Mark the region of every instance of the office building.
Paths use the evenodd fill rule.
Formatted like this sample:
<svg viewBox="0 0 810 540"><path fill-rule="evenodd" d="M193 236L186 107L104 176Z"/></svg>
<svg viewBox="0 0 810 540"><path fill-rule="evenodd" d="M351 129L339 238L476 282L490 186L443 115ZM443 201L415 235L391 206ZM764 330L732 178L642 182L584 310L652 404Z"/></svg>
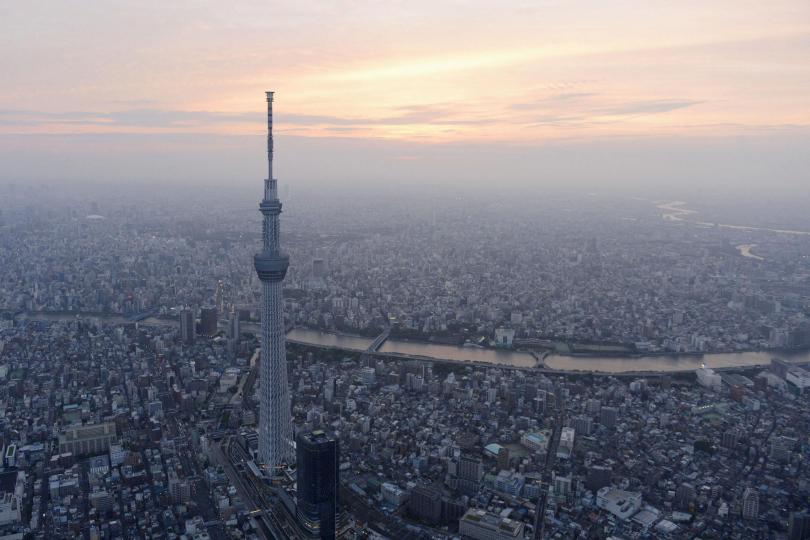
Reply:
<svg viewBox="0 0 810 540"><path fill-rule="evenodd" d="M641 509L642 499L641 493L625 491L614 487L603 487L597 491L597 507L605 510L622 520L628 519Z"/></svg>
<svg viewBox="0 0 810 540"><path fill-rule="evenodd" d="M614 407L601 407L600 412L600 423L604 426L608 428L614 428L617 422L618 414L618 409Z"/></svg>
<svg viewBox="0 0 810 540"><path fill-rule="evenodd" d="M562 427L561 434L556 456L563 459L568 459L571 455L573 451L575 436L575 429L568 427Z"/></svg>
<svg viewBox="0 0 810 540"><path fill-rule="evenodd" d="M510 453L508 448L503 447L499 449L497 460L497 465L500 470L510 469Z"/></svg>
<svg viewBox="0 0 810 540"><path fill-rule="evenodd" d="M586 436L591 434L593 422L591 418L587 416L577 416L572 421L572 426L576 434Z"/></svg>
<svg viewBox="0 0 810 540"><path fill-rule="evenodd" d="M810 513L806 512L791 512L789 516L788 529L788 540L805 540L810 539Z"/></svg>
<svg viewBox="0 0 810 540"><path fill-rule="evenodd" d="M218 313L216 307L209 306L201 308L200 315L200 321L199 334L206 336L212 336L217 333Z"/></svg>
<svg viewBox="0 0 810 540"><path fill-rule="evenodd" d="M111 422L87 425L73 425L65 428L58 434L59 452L64 453L70 452L77 456L85 456L98 454L108 452L111 444L117 440L115 423Z"/></svg>
<svg viewBox="0 0 810 540"><path fill-rule="evenodd" d="M192 492L190 483L185 479L179 479L177 475L174 471L170 471L168 480L169 492L172 498L172 501L177 504L186 504L191 498Z"/></svg>
<svg viewBox="0 0 810 540"><path fill-rule="evenodd" d="M89 502L91 506L103 515L113 509L114 501L113 497L107 490L98 490L92 492L89 496Z"/></svg>
<svg viewBox="0 0 810 540"><path fill-rule="evenodd" d="M754 489L750 487L745 489L742 498L742 515L744 519L751 520L757 519L759 515L759 497L758 492Z"/></svg>
<svg viewBox="0 0 810 540"><path fill-rule="evenodd" d="M299 521L303 528L314 537L326 540L335 538L339 501L339 445L337 440L323 431L317 430L307 433L300 433L297 438L297 513Z"/></svg>
<svg viewBox="0 0 810 540"><path fill-rule="evenodd" d="M688 510L690 505L693 503L696 497L696 491L694 487L691 483L683 483L676 489L676 506L681 509Z"/></svg>
<svg viewBox="0 0 810 540"><path fill-rule="evenodd" d="M499 327L495 329L495 342L497 347L508 348L512 347L515 334L515 330L512 328L503 327Z"/></svg>
<svg viewBox="0 0 810 540"><path fill-rule="evenodd" d="M789 462L793 448L797 446L798 442L796 438L784 436L773 436L770 441L770 445L769 458L775 462L784 464Z"/></svg>
<svg viewBox="0 0 810 540"><path fill-rule="evenodd" d="M587 489L595 492L602 488L611 484L612 478L612 469L606 466L592 465L587 468L587 471L585 483Z"/></svg>
<svg viewBox="0 0 810 540"><path fill-rule="evenodd" d="M479 458L468 455L461 455L458 462L458 467L457 476L462 479L476 482L480 482L484 472L482 462Z"/></svg>
<svg viewBox="0 0 810 540"><path fill-rule="evenodd" d="M727 430L723 434L721 444L724 448L732 449L736 446L739 436L739 432L736 428L732 428Z"/></svg>
<svg viewBox="0 0 810 540"><path fill-rule="evenodd" d="M398 507L408 500L408 492L402 489L398 486L391 483L385 482L381 484L380 493L384 502L394 508Z"/></svg>
<svg viewBox="0 0 810 540"><path fill-rule="evenodd" d="M442 498L440 492L428 486L416 486L411 492L408 507L409 514L414 518L428 525L438 525L441 519L442 505Z"/></svg>
<svg viewBox="0 0 810 540"><path fill-rule="evenodd" d="M494 485L495 490L514 497L519 496L525 483L525 478L522 474L509 470L501 470L495 478Z"/></svg>
<svg viewBox="0 0 810 540"><path fill-rule="evenodd" d="M376 382L376 373L374 368L369 367L365 367L360 370L360 377L363 385L368 386L373 386Z"/></svg>
<svg viewBox="0 0 810 540"><path fill-rule="evenodd" d="M553 481L553 491L555 496L560 499L563 499L569 495L572 491L572 480L570 476L556 476L555 474Z"/></svg>
<svg viewBox="0 0 810 540"><path fill-rule="evenodd" d="M459 458L457 466L458 489L462 494L473 495L478 491L480 482L484 472L482 461L478 458L467 455L463 455Z"/></svg>
<svg viewBox="0 0 810 540"><path fill-rule="evenodd" d="M237 343L241 336L241 327L240 320L236 313L232 311L230 318L228 328L229 328L228 337Z"/></svg>
<svg viewBox="0 0 810 540"><path fill-rule="evenodd" d="M442 509L442 524L451 523L457 523L459 519L463 516L467 509L467 505L463 500L456 497L442 497L441 503Z"/></svg>
<svg viewBox="0 0 810 540"><path fill-rule="evenodd" d="M190 344L194 342L195 332L195 320L193 311L189 308L185 308L180 311L179 320L181 340L186 344Z"/></svg>
<svg viewBox="0 0 810 540"><path fill-rule="evenodd" d="M810 371L809 371L798 366L792 366L788 368L785 379L790 385L787 387L798 394L803 394L807 388L810 388Z"/></svg>

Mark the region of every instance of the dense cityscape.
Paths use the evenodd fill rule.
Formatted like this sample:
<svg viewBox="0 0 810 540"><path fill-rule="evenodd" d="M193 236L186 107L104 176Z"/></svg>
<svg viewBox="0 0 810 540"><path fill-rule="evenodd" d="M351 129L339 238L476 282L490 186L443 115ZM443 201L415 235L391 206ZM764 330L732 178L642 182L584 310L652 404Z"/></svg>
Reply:
<svg viewBox="0 0 810 540"><path fill-rule="evenodd" d="M285 317L289 325L375 337L389 325L394 336L417 340L489 346L496 341L496 331L521 345L565 352L706 352L804 348L810 346L810 235L695 225L664 219L672 213L654 201L604 196L550 197L525 204L506 199L494 202L402 194L400 205L293 191L284 213L284 241L292 264L285 286ZM94 199L69 192L54 192L47 186L4 186L2 257L8 269L0 283L0 310L11 313L66 312L132 315L147 313L175 319L182 307L217 308L220 320L234 312L257 321L260 289L248 263L259 240L249 193L226 194L204 191L183 202L170 192L135 205L102 193ZM355 203L365 207L362 213L348 211ZM30 204L35 200L47 201L48 209Z"/></svg>
<svg viewBox="0 0 810 540"><path fill-rule="evenodd" d="M684 204L582 195L580 200L556 200L527 207L502 200L469 217L466 201L428 202L407 194L406 203L327 221L318 206L344 202L287 192L283 241L292 262L284 287L285 326L379 338L365 351L297 341L286 347L292 420L301 450L304 435L335 444L335 509L331 537L302 526L295 466L270 481L260 459L259 288L250 258L260 240L242 195L206 204L204 197L180 212L171 200L126 206L111 196L91 200L34 186L5 186L0 242L5 268L1 282L0 373L3 379L3 538L425 538L806 538L810 478L807 466L810 373L788 358L807 345L810 236L757 229L734 229L685 221ZM655 374L553 373L537 368L426 359L386 353L380 343L389 338L531 352L538 360L547 354L650 354L770 350L774 360L764 365ZM24 201L39 197L53 202L47 213Z"/></svg>
<svg viewBox="0 0 810 540"><path fill-rule="evenodd" d="M391 359L291 345L289 360L294 422L300 431L326 428L340 436L341 499L351 517L344 537L453 538L476 516L509 530L496 538L531 538L539 494L549 486L544 526L547 537L766 538L800 529L809 491L808 459L808 373L778 361L768 368L696 378L691 374L638 378L591 376L551 377L528 371ZM33 537L150 538L224 538L265 537L254 511L263 501L247 477L247 461L257 454L254 338L226 333L183 339L176 325L110 325L84 318L67 322L3 321L4 527L7 532L28 532ZM557 422L563 427L555 441Z"/></svg>

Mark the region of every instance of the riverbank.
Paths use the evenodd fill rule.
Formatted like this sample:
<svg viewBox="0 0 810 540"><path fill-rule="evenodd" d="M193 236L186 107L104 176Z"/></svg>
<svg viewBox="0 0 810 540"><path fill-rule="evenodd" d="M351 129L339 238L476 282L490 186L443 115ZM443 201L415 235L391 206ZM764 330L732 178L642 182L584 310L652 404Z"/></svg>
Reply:
<svg viewBox="0 0 810 540"><path fill-rule="evenodd" d="M474 366L500 366L521 369L540 370L551 374L578 373L630 374L641 375L690 372L704 365L718 370L739 369L748 369L768 366L772 358L777 357L796 363L810 362L810 351L750 351L740 352L668 354L662 353L623 355L576 355L553 353L538 353L531 351L478 348L389 339L378 351L372 354L376 356L450 363ZM288 334L288 340L301 344L357 351L365 350L368 339L354 346L346 346L343 335L298 328Z"/></svg>
<svg viewBox="0 0 810 540"><path fill-rule="evenodd" d="M695 354L633 354L617 356L612 355L572 355L556 353L541 354L518 350L512 350L468 347L434 343L388 339L374 355L463 364L477 366L500 366L521 369L541 370L551 374L577 373L632 374L654 374L688 372L705 365L714 369L753 368L769 365L772 358L777 357L796 363L810 363L810 351L754 351ZM372 338L331 333L299 327L291 329L286 336L289 342L303 345L357 352L366 351L373 342ZM84 318L100 320L108 324L133 324L121 315L38 312L16 314L15 318L32 320L71 321ZM178 324L175 320L150 317L137 324L164 326ZM254 323L245 323L242 329L256 331L258 325Z"/></svg>
<svg viewBox="0 0 810 540"><path fill-rule="evenodd" d="M583 376L633 378L673 376L693 374L696 367L683 367L667 370L640 370L636 369L621 371L592 370L583 368L575 369L556 369L545 366L540 362L533 367L497 364L465 360L456 360L398 353L390 353L372 352L367 354L381 359L410 360L428 362L436 364L458 367L487 368L495 367L512 370L537 372L552 376ZM716 367L715 372L744 372L755 370L767 369L771 362L766 363L737 366ZM351 351L330 346L289 341L289 342L302 347L310 347L323 350L352 352L357 353L362 351Z"/></svg>

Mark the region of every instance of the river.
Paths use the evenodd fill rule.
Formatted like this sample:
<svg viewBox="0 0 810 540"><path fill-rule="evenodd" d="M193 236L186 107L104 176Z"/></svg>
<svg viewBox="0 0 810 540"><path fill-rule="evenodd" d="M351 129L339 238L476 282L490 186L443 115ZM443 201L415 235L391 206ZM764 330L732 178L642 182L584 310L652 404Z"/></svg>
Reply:
<svg viewBox="0 0 810 540"><path fill-rule="evenodd" d="M662 211L663 209L662 218L668 221L676 221L694 224L704 227L714 227L746 231L762 231L780 234L795 235L810 235L810 231L803 230L783 229L751 226L747 225L729 224L711 222L688 219L699 212L689 209L684 206L688 203L681 201L673 201L671 202L660 203L655 206Z"/></svg>
<svg viewBox="0 0 810 540"><path fill-rule="evenodd" d="M735 246L739 253L744 257L762 261L766 259L758 255L752 253L752 249L758 245L756 244L743 244Z"/></svg>
<svg viewBox="0 0 810 540"><path fill-rule="evenodd" d="M436 344L425 342L418 342L389 340L384 343L378 352L399 354L457 361L464 361L521 367L533 367L538 363L530 353L492 349L484 349L476 347L464 347L442 344Z"/></svg>
<svg viewBox="0 0 810 540"><path fill-rule="evenodd" d="M795 352L785 353L752 351L739 353L712 353L699 356L680 355L664 356L616 357L597 356L577 357L559 355L548 356L545 360L546 368L569 371L593 371L615 373L634 371L668 372L689 371L696 369L703 364L712 368L723 368L753 366L769 364L772 358L777 357L793 362L810 362L810 351Z"/></svg>
<svg viewBox="0 0 810 540"><path fill-rule="evenodd" d="M777 357L794 362L810 362L810 351L785 353L751 351L739 353L712 353L701 356L680 355L662 356L574 356L554 354L544 357L545 367L551 370L615 373L643 371L656 372L692 371L703 364L713 368L743 367L768 364L772 358ZM446 361L470 362L526 368L536 367L537 361L534 356L526 352L469 347L388 339L378 352ZM374 339L363 337L330 333L304 328L294 328L287 335L288 340L296 343L356 351L366 350ZM77 315L41 312L23 315L26 319L58 321L76 320ZM121 324L130 322L123 317L115 315L100 316L84 315L86 319L97 318L109 324ZM149 318L139 323L145 325L173 326L178 322L165 319ZM247 331L258 331L258 324L245 323L242 328Z"/></svg>
<svg viewBox="0 0 810 540"><path fill-rule="evenodd" d="M315 345L327 347L331 347L354 351L365 351L371 344L374 339L362 337L342 334L337 334L302 328L294 328L287 333L287 337L288 341L309 345Z"/></svg>
<svg viewBox="0 0 810 540"><path fill-rule="evenodd" d="M700 356L682 355L630 356L575 356L552 354L544 359L545 367L553 370L570 371L590 371L612 373L644 371L663 372L692 371L703 364L713 368L743 367L768 364L774 356L795 362L810 362L810 351L792 353L759 352L753 351L738 353L713 353ZM462 361L519 367L533 367L538 363L533 356L526 352L454 346L450 345L388 339L378 352L443 360ZM314 330L296 328L288 334L288 339L300 343L354 350L365 350L373 339L326 333Z"/></svg>

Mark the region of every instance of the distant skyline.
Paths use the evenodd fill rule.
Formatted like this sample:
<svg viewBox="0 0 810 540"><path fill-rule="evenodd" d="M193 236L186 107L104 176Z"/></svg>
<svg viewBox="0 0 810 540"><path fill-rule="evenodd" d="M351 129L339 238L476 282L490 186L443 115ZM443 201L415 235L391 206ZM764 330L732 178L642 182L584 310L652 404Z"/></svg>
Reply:
<svg viewBox="0 0 810 540"><path fill-rule="evenodd" d="M261 174L261 160L248 158L261 143L263 90L276 90L278 143L291 145L278 173L312 183L328 181L342 169L353 169L352 181L460 181L501 174L519 182L600 182L600 175L646 185L711 172L698 167L704 158L713 163L717 183L753 185L767 181L794 187L809 160L800 150L810 139L810 4L803 0L751 1L547 1L503 2L236 2L0 3L0 64L6 83L0 87L0 154L6 171L0 181L42 178L177 179L191 176L211 183L230 170L241 183ZM656 178L656 166L670 159L676 168ZM694 147L698 153L697 163L683 163ZM368 158L371 171L350 162ZM151 155L158 168L143 163ZM605 159L604 152L626 157Z"/></svg>

